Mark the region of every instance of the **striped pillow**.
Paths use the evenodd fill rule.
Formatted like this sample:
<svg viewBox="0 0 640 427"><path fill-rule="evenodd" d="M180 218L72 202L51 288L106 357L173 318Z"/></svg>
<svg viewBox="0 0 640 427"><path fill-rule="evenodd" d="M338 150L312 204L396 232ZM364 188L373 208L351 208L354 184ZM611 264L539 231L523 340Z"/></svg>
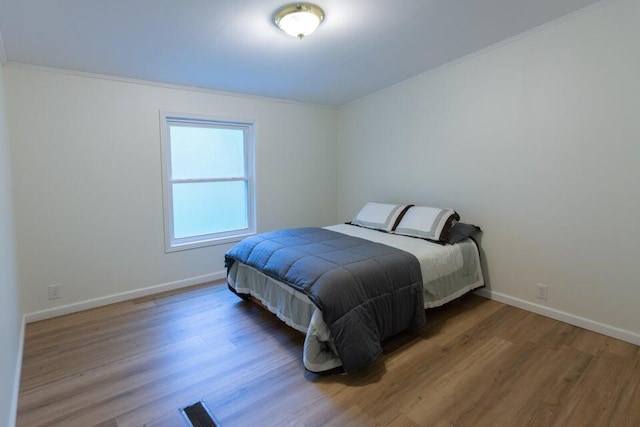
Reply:
<svg viewBox="0 0 640 427"><path fill-rule="evenodd" d="M422 238L430 240L445 242L449 231L455 222L461 218L453 209L416 206L412 206L404 215L395 230L396 234Z"/></svg>
<svg viewBox="0 0 640 427"><path fill-rule="evenodd" d="M373 229L389 232L393 231L398 221L404 213L411 205L402 205L388 204L373 202L368 202L358 213L353 219L351 224Z"/></svg>

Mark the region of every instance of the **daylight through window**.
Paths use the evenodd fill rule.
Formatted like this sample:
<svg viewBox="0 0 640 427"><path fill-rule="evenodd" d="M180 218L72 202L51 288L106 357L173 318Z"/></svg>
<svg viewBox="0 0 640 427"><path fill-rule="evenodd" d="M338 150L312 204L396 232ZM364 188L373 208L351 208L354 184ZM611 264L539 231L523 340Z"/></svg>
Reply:
<svg viewBox="0 0 640 427"><path fill-rule="evenodd" d="M163 129L162 136L164 165L165 230L167 251L177 250L235 241L255 232L253 158L253 123L219 121L205 118L176 116L163 113L161 117Z"/></svg>

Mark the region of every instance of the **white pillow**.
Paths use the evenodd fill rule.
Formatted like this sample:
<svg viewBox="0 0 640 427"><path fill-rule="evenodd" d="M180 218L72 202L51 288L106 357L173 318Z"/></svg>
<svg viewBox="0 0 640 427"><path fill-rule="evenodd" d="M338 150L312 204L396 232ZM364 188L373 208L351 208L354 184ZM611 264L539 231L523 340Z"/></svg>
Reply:
<svg viewBox="0 0 640 427"><path fill-rule="evenodd" d="M436 241L446 241L447 235L454 223L460 219L459 215L452 209L416 206L412 206L404 215L394 232L397 234L423 238Z"/></svg>
<svg viewBox="0 0 640 427"><path fill-rule="evenodd" d="M399 217L403 214L408 206L404 205L387 204L374 202L368 202L358 213L352 220L351 224L357 225L368 228L385 231L389 232L393 230Z"/></svg>

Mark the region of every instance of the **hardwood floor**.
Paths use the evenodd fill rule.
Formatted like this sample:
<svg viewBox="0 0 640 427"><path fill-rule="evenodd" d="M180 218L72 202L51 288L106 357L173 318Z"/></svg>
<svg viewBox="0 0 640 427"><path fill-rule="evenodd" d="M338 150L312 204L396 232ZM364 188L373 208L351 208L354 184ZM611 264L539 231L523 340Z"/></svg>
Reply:
<svg viewBox="0 0 640 427"><path fill-rule="evenodd" d="M202 398L223 426L286 425L496 426L640 426L640 354L639 347L471 294L438 309L427 310L428 324L420 330L407 332L386 342L384 354L368 369L352 375L318 376L305 371L301 361L303 336L254 304L242 301L218 283L116 304L27 325L18 415L18 426L185 426L178 409Z"/></svg>

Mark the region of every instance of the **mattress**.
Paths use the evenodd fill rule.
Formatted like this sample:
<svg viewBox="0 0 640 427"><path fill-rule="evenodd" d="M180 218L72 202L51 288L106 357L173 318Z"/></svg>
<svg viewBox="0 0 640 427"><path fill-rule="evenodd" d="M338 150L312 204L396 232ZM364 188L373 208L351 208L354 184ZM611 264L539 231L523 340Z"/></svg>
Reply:
<svg viewBox="0 0 640 427"><path fill-rule="evenodd" d="M442 305L474 289L484 285L477 245L470 238L454 245L442 245L424 240L392 234L346 224L324 227L329 230L391 246L413 254L419 261L422 275L424 295L424 304L426 309ZM240 294L249 294L260 302L286 324L306 335L303 352L303 361L305 368L313 372L327 371L341 366L341 362L336 352L327 326L322 317L322 313L311 301L307 295L243 263L236 261L229 270L227 279L230 287Z"/></svg>

